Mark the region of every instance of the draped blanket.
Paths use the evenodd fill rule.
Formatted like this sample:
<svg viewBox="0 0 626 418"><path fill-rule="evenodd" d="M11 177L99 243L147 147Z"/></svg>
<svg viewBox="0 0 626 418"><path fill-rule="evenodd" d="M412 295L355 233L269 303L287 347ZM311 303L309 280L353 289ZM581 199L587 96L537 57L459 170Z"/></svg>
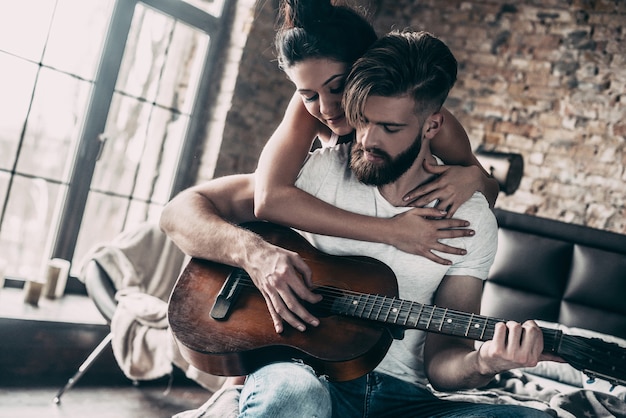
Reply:
<svg viewBox="0 0 626 418"><path fill-rule="evenodd" d="M538 380L531 374L516 370L499 374L486 388L450 393L435 393L443 399L478 403L499 404L511 404L522 405L542 410L557 418L594 418L611 417L626 418L626 390L614 390L615 394L590 389L573 387L562 390L554 389L548 381L544 379Z"/></svg>
<svg viewBox="0 0 626 418"><path fill-rule="evenodd" d="M117 305L111 324L113 353L119 366L127 377L134 380L149 380L161 377L171 373L173 364L185 371L187 376L212 391L217 390L225 378L210 375L193 368L182 358L170 332L167 319L167 301L184 263L186 257L160 229L157 224L145 223L134 229L124 232L111 242L99 245L92 249L86 259L94 259L103 269L115 284Z"/></svg>

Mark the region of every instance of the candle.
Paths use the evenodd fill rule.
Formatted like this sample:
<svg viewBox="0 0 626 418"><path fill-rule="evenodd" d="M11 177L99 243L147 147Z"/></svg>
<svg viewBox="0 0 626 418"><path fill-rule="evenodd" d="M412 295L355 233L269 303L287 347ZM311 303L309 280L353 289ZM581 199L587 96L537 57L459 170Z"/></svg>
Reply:
<svg viewBox="0 0 626 418"><path fill-rule="evenodd" d="M41 295L44 284L43 282L37 281L27 280L24 285L24 302L32 305L37 306L39 301L40 295Z"/></svg>
<svg viewBox="0 0 626 418"><path fill-rule="evenodd" d="M49 299L59 298L59 297L63 296L68 277L70 265L69 261L57 258L49 260L46 267L45 276L45 285L43 291L45 297Z"/></svg>
<svg viewBox="0 0 626 418"><path fill-rule="evenodd" d="M0 290L4 288L5 282L5 277L6 261L2 259L0 259Z"/></svg>

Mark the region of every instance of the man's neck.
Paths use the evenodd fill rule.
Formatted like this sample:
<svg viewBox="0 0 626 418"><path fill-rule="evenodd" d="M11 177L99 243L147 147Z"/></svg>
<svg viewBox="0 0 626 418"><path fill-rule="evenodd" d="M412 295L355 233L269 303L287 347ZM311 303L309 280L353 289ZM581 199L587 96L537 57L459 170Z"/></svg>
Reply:
<svg viewBox="0 0 626 418"><path fill-rule="evenodd" d="M388 202L395 206L405 206L406 204L402 198L410 191L414 189L418 186L431 180L435 176L427 171L422 167L425 160L436 165L436 160L430 150L429 141L425 140L422 145L420 152L412 165L402 176L392 183L378 187L381 194Z"/></svg>

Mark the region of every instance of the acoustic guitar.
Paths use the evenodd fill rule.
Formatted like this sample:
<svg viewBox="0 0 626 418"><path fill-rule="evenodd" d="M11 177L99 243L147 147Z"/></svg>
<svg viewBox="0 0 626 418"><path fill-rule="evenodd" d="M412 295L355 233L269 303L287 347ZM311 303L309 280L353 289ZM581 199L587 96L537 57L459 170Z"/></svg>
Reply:
<svg viewBox="0 0 626 418"><path fill-rule="evenodd" d="M183 357L196 368L212 374L226 376L246 375L271 362L300 359L335 382L357 378L374 369L385 355L397 330L414 329L483 341L492 340L495 324L505 320L399 299L396 277L388 266L373 258L358 256L332 256L317 250L292 229L265 222L252 222L244 226L274 244L298 253L311 268L316 292L324 297L319 303L307 306L320 320L320 325L301 332L287 326L281 334L276 333L264 299L246 272L241 269L200 259L192 259L179 277L170 297L168 315L170 327ZM591 377L604 379L615 385L626 385L626 348L598 339L564 334L561 330L542 328L545 352L556 354Z"/></svg>

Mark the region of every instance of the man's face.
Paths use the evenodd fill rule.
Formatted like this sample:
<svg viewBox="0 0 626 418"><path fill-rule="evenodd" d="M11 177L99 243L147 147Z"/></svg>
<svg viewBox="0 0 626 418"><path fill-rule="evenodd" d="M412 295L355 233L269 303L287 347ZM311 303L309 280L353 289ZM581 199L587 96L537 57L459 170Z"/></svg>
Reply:
<svg viewBox="0 0 626 418"><path fill-rule="evenodd" d="M408 97L393 97L371 96L367 99L364 109L364 123L356 128L356 139L351 150L351 168L359 180L366 184L379 186L391 183L396 180L410 168L415 161L421 149L422 124L415 112L413 99Z"/></svg>

